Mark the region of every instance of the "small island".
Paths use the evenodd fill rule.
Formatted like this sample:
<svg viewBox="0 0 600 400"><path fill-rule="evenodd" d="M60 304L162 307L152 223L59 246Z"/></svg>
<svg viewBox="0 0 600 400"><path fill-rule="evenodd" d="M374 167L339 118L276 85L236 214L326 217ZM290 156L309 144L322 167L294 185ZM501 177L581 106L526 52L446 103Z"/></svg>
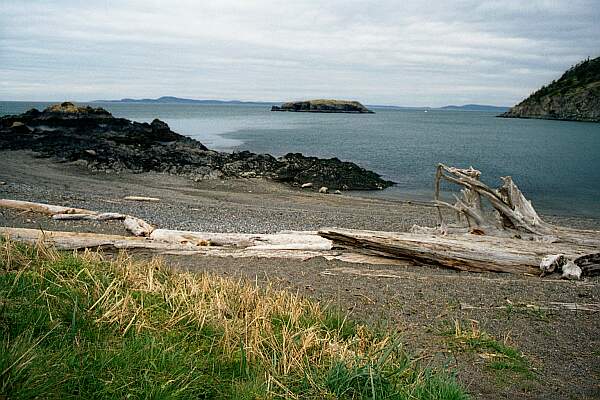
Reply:
<svg viewBox="0 0 600 400"><path fill-rule="evenodd" d="M288 102L284 103L280 106L273 106L270 111L308 112L319 113L375 113L368 109L358 101L334 100L330 99L317 99L315 100Z"/></svg>
<svg viewBox="0 0 600 400"><path fill-rule="evenodd" d="M540 89L518 104L499 116L506 118L523 118L546 119L573 121L600 122L600 57L593 59L587 59L567 70L559 79Z"/></svg>

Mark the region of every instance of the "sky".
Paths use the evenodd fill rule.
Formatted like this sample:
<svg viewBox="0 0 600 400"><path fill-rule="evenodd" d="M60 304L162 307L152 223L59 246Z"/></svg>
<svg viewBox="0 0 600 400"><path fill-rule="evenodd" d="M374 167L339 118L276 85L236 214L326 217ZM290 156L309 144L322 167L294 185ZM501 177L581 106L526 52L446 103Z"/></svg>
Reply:
<svg viewBox="0 0 600 400"><path fill-rule="evenodd" d="M166 95L199 99L283 101L316 98L354 99L364 103L409 106L437 106L472 103L510 106L515 104L542 85L558 78L564 70L586 58L600 56L600 0L404 1L379 0L273 1L252 0L118 1L96 0L74 1L0 0L0 100L47 101L135 98L152 98Z"/></svg>

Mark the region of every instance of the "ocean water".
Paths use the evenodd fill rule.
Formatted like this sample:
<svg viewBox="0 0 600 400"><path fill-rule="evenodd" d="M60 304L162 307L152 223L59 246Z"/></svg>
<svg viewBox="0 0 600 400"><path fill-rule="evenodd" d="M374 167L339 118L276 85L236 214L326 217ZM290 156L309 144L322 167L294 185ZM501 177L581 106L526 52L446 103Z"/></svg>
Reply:
<svg viewBox="0 0 600 400"><path fill-rule="evenodd" d="M224 151L247 150L282 155L288 152L297 152L322 157L335 157L356 163L397 183L394 187L382 191L360 192L362 196L423 200L432 199L435 166L440 162L459 167L472 166L482 171L482 180L490 185L500 186L500 176L510 175L539 211L556 215L600 217L600 124L557 121L508 119L496 118L493 112L375 109L376 114L323 114L270 112L270 107L261 105L207 105L96 103L119 117L148 122L156 117L168 123L174 131L196 138L211 148ZM33 107L43 109L49 103L0 102L0 115L19 113Z"/></svg>

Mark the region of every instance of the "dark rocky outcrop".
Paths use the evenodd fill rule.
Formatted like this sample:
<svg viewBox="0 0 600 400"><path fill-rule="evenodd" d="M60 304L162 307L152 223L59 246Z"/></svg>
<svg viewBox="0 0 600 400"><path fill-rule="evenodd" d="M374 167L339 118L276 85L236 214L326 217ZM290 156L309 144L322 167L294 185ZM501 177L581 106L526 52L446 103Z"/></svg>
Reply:
<svg viewBox="0 0 600 400"><path fill-rule="evenodd" d="M257 154L246 151L230 153L213 151L207 148L200 142L172 131L167 124L157 119L148 124L115 117L102 108L80 107L69 102L48 107L44 112L33 109L19 115L11 115L0 118L0 150L32 150L44 157L52 157L61 161L77 162L95 171L116 172L125 171L140 172L153 171L184 175L196 180L213 178L264 177L295 185L300 185L309 181L314 183L315 187L327 186L331 189L367 190L385 188L394 183L381 179L376 173L361 168L355 164L335 159L322 159L295 154L289 154L278 159L268 154Z"/></svg>
<svg viewBox="0 0 600 400"><path fill-rule="evenodd" d="M596 122L600 122L600 57L584 61L566 71L559 80L541 88L519 104L499 116L507 118L530 118Z"/></svg>
<svg viewBox="0 0 600 400"><path fill-rule="evenodd" d="M271 111L311 112L320 113L375 113L356 101L333 100L317 99L318 100L313 100L293 102L288 102L284 103L280 106L273 106Z"/></svg>

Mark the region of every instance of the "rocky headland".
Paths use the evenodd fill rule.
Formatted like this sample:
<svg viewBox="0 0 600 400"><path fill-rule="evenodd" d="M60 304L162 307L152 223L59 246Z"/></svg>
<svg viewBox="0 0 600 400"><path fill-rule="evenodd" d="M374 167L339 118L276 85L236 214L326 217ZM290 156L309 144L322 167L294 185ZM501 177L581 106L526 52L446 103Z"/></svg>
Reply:
<svg viewBox="0 0 600 400"><path fill-rule="evenodd" d="M271 111L308 112L321 113L374 113L359 102L355 101L336 100L326 99L315 99L317 100L312 100L292 102L288 102L284 103L280 106L273 106Z"/></svg>
<svg viewBox="0 0 600 400"><path fill-rule="evenodd" d="M157 119L149 123L142 123L114 117L103 108L82 107L67 102L51 106L42 111L32 109L20 115L11 115L0 118L0 150L32 150L42 156L65 162L75 162L95 171L117 173L121 171L142 172L153 171L186 176L195 180L235 178L267 178L297 186L312 182L314 188L325 186L330 189L353 190L367 190L382 189L390 186L394 183L384 180L377 174L350 162L344 162L336 158L326 159L305 156L298 153L291 153L279 158L266 154L257 154L247 151L229 153L210 150L200 142L172 131L167 124Z"/></svg>
<svg viewBox="0 0 600 400"><path fill-rule="evenodd" d="M526 99L499 116L507 118L529 118L595 122L600 122L600 57L593 59L589 59L578 64L566 71L559 80L541 88Z"/></svg>

